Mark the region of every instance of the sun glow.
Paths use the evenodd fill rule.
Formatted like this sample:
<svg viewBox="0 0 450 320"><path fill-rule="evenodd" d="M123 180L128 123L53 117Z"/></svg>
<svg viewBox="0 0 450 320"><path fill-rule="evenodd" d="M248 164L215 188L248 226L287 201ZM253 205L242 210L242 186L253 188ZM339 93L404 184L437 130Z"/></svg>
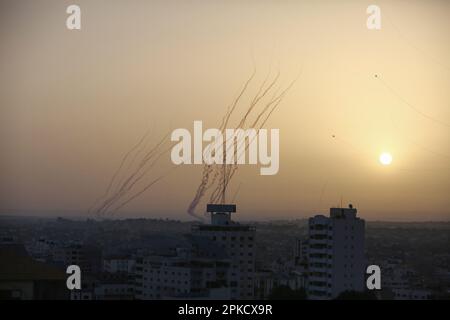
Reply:
<svg viewBox="0 0 450 320"><path fill-rule="evenodd" d="M391 154L386 152L384 152L379 156L379 160L381 164L386 166L391 164L393 159Z"/></svg>

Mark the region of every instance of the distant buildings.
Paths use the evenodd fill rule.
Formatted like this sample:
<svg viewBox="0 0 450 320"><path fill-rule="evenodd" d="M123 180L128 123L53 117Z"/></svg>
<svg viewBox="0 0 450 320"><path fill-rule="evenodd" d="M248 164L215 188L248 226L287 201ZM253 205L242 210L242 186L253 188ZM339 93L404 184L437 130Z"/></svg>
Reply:
<svg viewBox="0 0 450 320"><path fill-rule="evenodd" d="M134 270L136 260L133 258L129 255L114 255L103 258L103 271L110 273L132 273Z"/></svg>
<svg viewBox="0 0 450 320"><path fill-rule="evenodd" d="M278 287L288 287L292 290L300 290L305 289L306 283L307 275L303 267L294 266L291 270L281 272L277 272L273 270L258 270L258 271L255 277L255 299L266 299L271 296L272 291Z"/></svg>
<svg viewBox="0 0 450 320"><path fill-rule="evenodd" d="M93 274L101 272L102 262L102 253L100 249L94 246L77 243L72 243L70 244L62 245L57 247L52 250L53 254L52 260L55 264L65 268L70 265L77 265L80 267L84 274Z"/></svg>
<svg viewBox="0 0 450 320"><path fill-rule="evenodd" d="M229 262L225 260L198 257L185 249L180 248L175 255L148 255L138 258L136 268L136 298L141 300L162 299L230 299L229 289L226 287L229 268Z"/></svg>
<svg viewBox="0 0 450 320"><path fill-rule="evenodd" d="M53 259L54 250L58 247L58 243L55 241L44 237L40 237L40 238L34 241L33 241L26 246L27 251L31 254L34 259L40 261L45 262Z"/></svg>
<svg viewBox="0 0 450 320"><path fill-rule="evenodd" d="M82 275L82 284L81 289L75 289L70 291L70 300L133 300L135 297L135 273L116 272L114 273L104 272L100 272L102 273Z"/></svg>
<svg viewBox="0 0 450 320"><path fill-rule="evenodd" d="M82 272L82 287L80 290L76 289L71 291L71 300L133 300L135 297L135 259L130 255L116 255L103 258L103 268L94 273L91 272L87 273ZM92 269L92 265L97 270L99 256L97 255L97 251L90 246L80 246L80 251L75 250L75 257L83 256L83 258L79 260Z"/></svg>
<svg viewBox="0 0 450 320"><path fill-rule="evenodd" d="M365 228L365 222L356 216L357 210L350 205L349 208L331 208L329 217L318 215L309 219L308 258L308 268L309 272L308 276L307 291L309 299L332 299L337 297L341 293L345 291L364 291L365 287L365 268L366 266L364 252Z"/></svg>
<svg viewBox="0 0 450 320"><path fill-rule="evenodd" d="M382 287L386 294L390 299L401 300L427 300L432 298L433 294L432 290L429 290L424 288L422 279L418 276L414 269L406 264L402 259L388 259L380 261L380 266L383 270L382 283Z"/></svg>
<svg viewBox="0 0 450 320"><path fill-rule="evenodd" d="M110 273L104 272L97 276L96 283L94 289L94 296L96 300L134 300L134 276L124 272L120 272Z"/></svg>
<svg viewBox="0 0 450 320"><path fill-rule="evenodd" d="M294 248L294 264L298 266L301 265L305 266L307 265L308 257L308 241L303 239L296 239L296 240Z"/></svg>
<svg viewBox="0 0 450 320"><path fill-rule="evenodd" d="M394 295L394 299L397 300L430 300L432 296L432 292L430 290L422 289L397 288L393 288L392 291Z"/></svg>
<svg viewBox="0 0 450 320"><path fill-rule="evenodd" d="M236 208L231 205L208 206L212 222L201 224L190 222L183 223L166 220L111 220L99 222L85 221L54 221L50 219L44 224L28 223L20 227L0 225L0 299L66 299L83 300L160 299L262 299L291 296L296 299L304 299L306 290L308 299L333 299L345 291L365 291L365 267L371 264L379 265L382 271L381 288L374 293L380 299L448 299L450 278L447 230L450 224L435 224L431 226L369 222L365 239L365 222L359 218L355 208L331 208L329 216L314 216L308 220L288 221L254 222L258 229L258 244L255 240L255 227L233 221L231 217ZM82 289L69 291L65 284L67 266L72 264L80 265ZM367 264L364 255L364 247L367 247ZM359 296L348 292L347 298ZM431 240L425 245L421 239Z"/></svg>

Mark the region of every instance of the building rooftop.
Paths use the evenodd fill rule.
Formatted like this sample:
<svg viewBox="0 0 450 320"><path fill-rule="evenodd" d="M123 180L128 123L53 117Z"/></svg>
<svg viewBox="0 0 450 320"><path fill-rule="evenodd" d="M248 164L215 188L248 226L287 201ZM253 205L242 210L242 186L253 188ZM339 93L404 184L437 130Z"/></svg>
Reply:
<svg viewBox="0 0 450 320"><path fill-rule="evenodd" d="M61 280L66 279L66 274L61 270L56 268L34 260L29 256L22 245L0 245L0 281L5 280L32 281L39 280Z"/></svg>

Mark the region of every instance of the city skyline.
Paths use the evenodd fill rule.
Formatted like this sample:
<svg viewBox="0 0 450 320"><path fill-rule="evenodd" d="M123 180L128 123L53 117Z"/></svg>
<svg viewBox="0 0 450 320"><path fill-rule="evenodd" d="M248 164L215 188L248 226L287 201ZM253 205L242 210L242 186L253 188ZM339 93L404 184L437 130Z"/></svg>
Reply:
<svg viewBox="0 0 450 320"><path fill-rule="evenodd" d="M410 223L366 222L354 206L329 208L329 214L311 216L308 221L238 223L231 218L237 211L235 205L208 205L210 220L203 223L162 220L85 220L0 217L0 256L4 259L0 269L1 299L38 300L199 300L266 300L269 304L274 300L435 300L448 299L450 278L447 250L449 222ZM64 270L69 267L81 270L80 285L66 283Z"/></svg>

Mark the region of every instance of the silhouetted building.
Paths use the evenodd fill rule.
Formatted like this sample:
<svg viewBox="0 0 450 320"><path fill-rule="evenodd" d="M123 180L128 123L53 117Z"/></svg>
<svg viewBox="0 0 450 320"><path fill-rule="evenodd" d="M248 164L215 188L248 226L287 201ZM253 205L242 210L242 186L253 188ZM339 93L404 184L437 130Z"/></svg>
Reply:
<svg viewBox="0 0 450 320"><path fill-rule="evenodd" d="M296 266L301 265L306 265L307 261L308 247L308 241L303 239L296 239L294 249L294 263Z"/></svg>
<svg viewBox="0 0 450 320"><path fill-rule="evenodd" d="M22 245L0 245L0 300L8 299L21 300L62 300L69 299L70 292L66 286L66 274L61 270L49 265L33 260L28 254Z"/></svg>
<svg viewBox="0 0 450 320"><path fill-rule="evenodd" d="M78 265L83 273L84 274L91 274L100 273L102 266L102 257L101 250L94 246L87 245L81 244L70 244L53 249L53 259L56 264L60 266L66 268L70 265Z"/></svg>
<svg viewBox="0 0 450 320"><path fill-rule="evenodd" d="M329 217L318 215L309 219L308 260L308 270L309 272L307 289L309 299L331 299L337 297L342 291L364 291L365 287L365 260L364 251L365 229L365 222L356 216L357 210L350 205L349 208L331 208Z"/></svg>
<svg viewBox="0 0 450 320"><path fill-rule="evenodd" d="M207 210L211 215L211 224L204 224L194 225L192 229L192 235L202 237L215 244L229 257L231 263L230 268L230 275L228 285L231 290L231 299L249 299L253 298L254 292L255 268L255 228L249 225L240 224L231 220L231 214L236 211L236 205L208 205Z"/></svg>

